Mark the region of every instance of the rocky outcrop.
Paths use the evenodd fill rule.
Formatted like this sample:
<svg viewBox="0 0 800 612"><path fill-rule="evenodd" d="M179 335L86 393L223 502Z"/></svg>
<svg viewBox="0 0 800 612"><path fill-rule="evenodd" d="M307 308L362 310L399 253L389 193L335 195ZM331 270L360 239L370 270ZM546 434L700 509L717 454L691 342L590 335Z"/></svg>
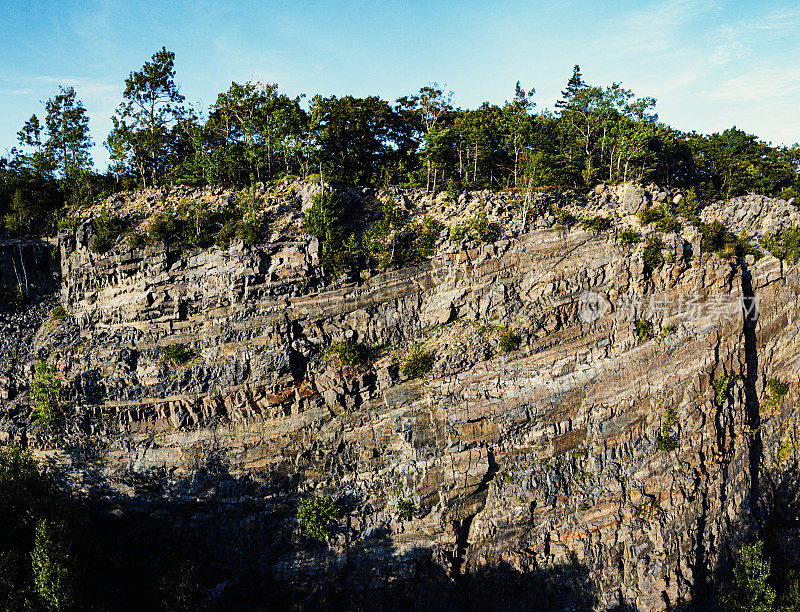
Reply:
<svg viewBox="0 0 800 612"><path fill-rule="evenodd" d="M665 236L664 265L646 271L642 244L622 247L614 238L644 204L675 198L673 191L624 186L597 189L587 196L536 196L532 223L523 229L515 195L487 193L453 200L397 191L411 215L433 214L450 224L483 205L502 234L493 244L451 243L443 230L434 258L420 264L325 285L318 270L317 244L297 230L256 246L185 252L160 244L132 250L120 244L102 257L90 251L91 225L60 235L60 300L70 313L66 321L33 320L27 361L2 356L8 398L0 411L0 436L36 447L55 464L73 489L122 516L137 517L159 512L182 534L200 529L206 537L192 539L197 556L220 568L255 567L287 585L314 593L314 585L346 578L348 605L362 605L396 584L430 578L453 597L462 597L495 567L519 577L545 575L564 584L558 606L657 610L703 598L706 582L726 559L731 544L758 525L759 467L767 455L779 464L786 428L795 418L787 400L770 404L765 380L781 379L796 396L798 274L770 255L737 263L701 252L693 228ZM26 387L35 355L57 365L71 392L68 423L56 433L32 421ZM343 510L339 532L328 548L316 548L300 536L293 514L298 499L315 491L333 494ZM576 211L599 211L615 220L608 233L558 226L549 205L557 202ZM341 338L355 338L373 348L369 365L337 368L325 348ZM435 356L432 372L409 380L397 368L409 347L420 342ZM183 366L161 360L160 349L179 342L190 347L195 356ZM297 227L302 201L276 198L276 204ZM517 331L520 345L506 354L498 341L503 326ZM484 591L501 603L508 576ZM413 505L413 517L401 516L400 503ZM374 201L378 193L354 194Z"/></svg>

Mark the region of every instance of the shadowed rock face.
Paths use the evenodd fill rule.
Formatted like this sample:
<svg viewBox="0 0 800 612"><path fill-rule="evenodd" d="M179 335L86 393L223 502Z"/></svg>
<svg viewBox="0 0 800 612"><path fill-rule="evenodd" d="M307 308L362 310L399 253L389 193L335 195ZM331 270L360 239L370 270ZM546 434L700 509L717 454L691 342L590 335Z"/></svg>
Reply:
<svg viewBox="0 0 800 612"><path fill-rule="evenodd" d="M60 299L71 315L63 323L47 318L44 305L30 309L26 328L13 316L1 323L7 341L0 436L32 445L60 467L65 483L100 507L127 518L128 533L143 537L156 531L187 543L196 557L221 572L261 572L303 594L328 583L326 606L418 601L429 584L461 601L492 592L491 607L502 607L504 587L527 594L547 576L564 588L553 608L662 608L705 597L706 582L727 559L730 543L759 528L759 465L781 463L786 431L795 417L788 404L767 402L766 379L797 383L797 272L769 255L748 265L697 252L686 261L681 236L666 236L664 253L679 253L651 274L644 274L643 244L623 248L613 238L650 194L638 188L596 198L616 224L607 234L558 226L544 208L525 231L508 226L495 244L441 242L432 261L334 285L320 282L316 245L299 234L257 246L181 253L164 245L130 251L120 246L101 257L89 250L90 226L62 235ZM47 356L69 382L70 408L63 428L51 432L31 421L27 388L35 356ZM338 533L328 547L316 547L301 536L293 517L298 498L313 491L334 494L343 510ZM324 348L346 336L376 348L370 365L337 368ZM433 371L418 379L405 379L396 366L412 344L422 342L435 356ZM180 367L159 359L159 348L177 343L189 345L196 356ZM521 342L517 350L502 352L496 325L517 329ZM511 199L490 195L487 204L500 224ZM414 518L400 521L399 502L413 503ZM410 209L437 204L405 196ZM11 359L14 347L28 359Z"/></svg>

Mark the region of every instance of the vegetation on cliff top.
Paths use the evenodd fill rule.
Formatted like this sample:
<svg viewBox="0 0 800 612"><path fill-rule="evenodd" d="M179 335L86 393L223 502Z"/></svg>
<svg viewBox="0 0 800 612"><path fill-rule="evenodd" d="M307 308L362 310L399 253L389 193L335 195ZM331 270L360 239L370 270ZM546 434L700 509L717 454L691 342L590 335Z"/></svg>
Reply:
<svg viewBox="0 0 800 612"><path fill-rule="evenodd" d="M234 83L207 109L191 108L180 93L172 53L163 47L125 80L122 100L112 118L112 129L104 143L111 156L111 167L104 175L94 171L90 156L89 117L74 88L62 88L45 103L43 119L34 113L18 132L19 147L0 160L0 213L8 234L38 234L56 225L56 211L65 204L78 206L115 190L169 184L242 186L273 181L288 175L365 185L443 187L455 194L465 189L561 186L577 187L636 179L693 190L678 213L695 220L698 201L718 197L727 198L750 191L789 198L800 192L800 147L775 147L735 128L709 135L682 132L658 122L653 97L637 98L617 83L605 87L586 83L577 65L553 111L535 112L534 92L517 84L511 100L501 105L486 103L472 110L453 107L452 94L435 85L422 87L418 93L398 98L393 104L376 96L311 96L307 103L280 92L277 84ZM258 230L258 220L245 215L240 230L245 237Z"/></svg>

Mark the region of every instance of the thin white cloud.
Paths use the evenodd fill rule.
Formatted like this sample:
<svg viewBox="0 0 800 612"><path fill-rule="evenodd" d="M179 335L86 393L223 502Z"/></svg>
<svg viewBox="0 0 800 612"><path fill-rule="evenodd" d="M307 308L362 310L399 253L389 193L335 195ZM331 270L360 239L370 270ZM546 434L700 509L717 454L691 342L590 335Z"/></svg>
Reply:
<svg viewBox="0 0 800 612"><path fill-rule="evenodd" d="M743 103L763 105L778 104L791 104L795 109L797 96L800 95L800 69L781 70L777 69L756 69L749 72L725 79L698 93L699 97L730 103Z"/></svg>
<svg viewBox="0 0 800 612"><path fill-rule="evenodd" d="M667 0L653 3L631 12L627 16L610 20L603 29L607 32L596 41L599 46L608 50L612 55L634 57L644 53L648 59L655 59L661 56L680 52L684 47L685 42L682 32L685 26L706 15L716 13L721 7L719 0Z"/></svg>
<svg viewBox="0 0 800 612"><path fill-rule="evenodd" d="M755 56L754 47L760 44L774 44L779 43L788 37L795 35L800 21L800 10L792 10L777 11L754 20L741 20L735 23L722 25L719 30L709 37L709 43L712 49L710 61L713 66L720 66Z"/></svg>

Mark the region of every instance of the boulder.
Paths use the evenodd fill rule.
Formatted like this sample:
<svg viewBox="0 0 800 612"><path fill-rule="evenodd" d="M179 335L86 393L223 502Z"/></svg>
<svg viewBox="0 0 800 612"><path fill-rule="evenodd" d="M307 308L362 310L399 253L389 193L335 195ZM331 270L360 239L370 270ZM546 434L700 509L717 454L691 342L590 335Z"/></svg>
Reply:
<svg viewBox="0 0 800 612"><path fill-rule="evenodd" d="M621 201L626 214L637 214L645 204L645 192L641 187L630 184L625 186L622 192Z"/></svg>

